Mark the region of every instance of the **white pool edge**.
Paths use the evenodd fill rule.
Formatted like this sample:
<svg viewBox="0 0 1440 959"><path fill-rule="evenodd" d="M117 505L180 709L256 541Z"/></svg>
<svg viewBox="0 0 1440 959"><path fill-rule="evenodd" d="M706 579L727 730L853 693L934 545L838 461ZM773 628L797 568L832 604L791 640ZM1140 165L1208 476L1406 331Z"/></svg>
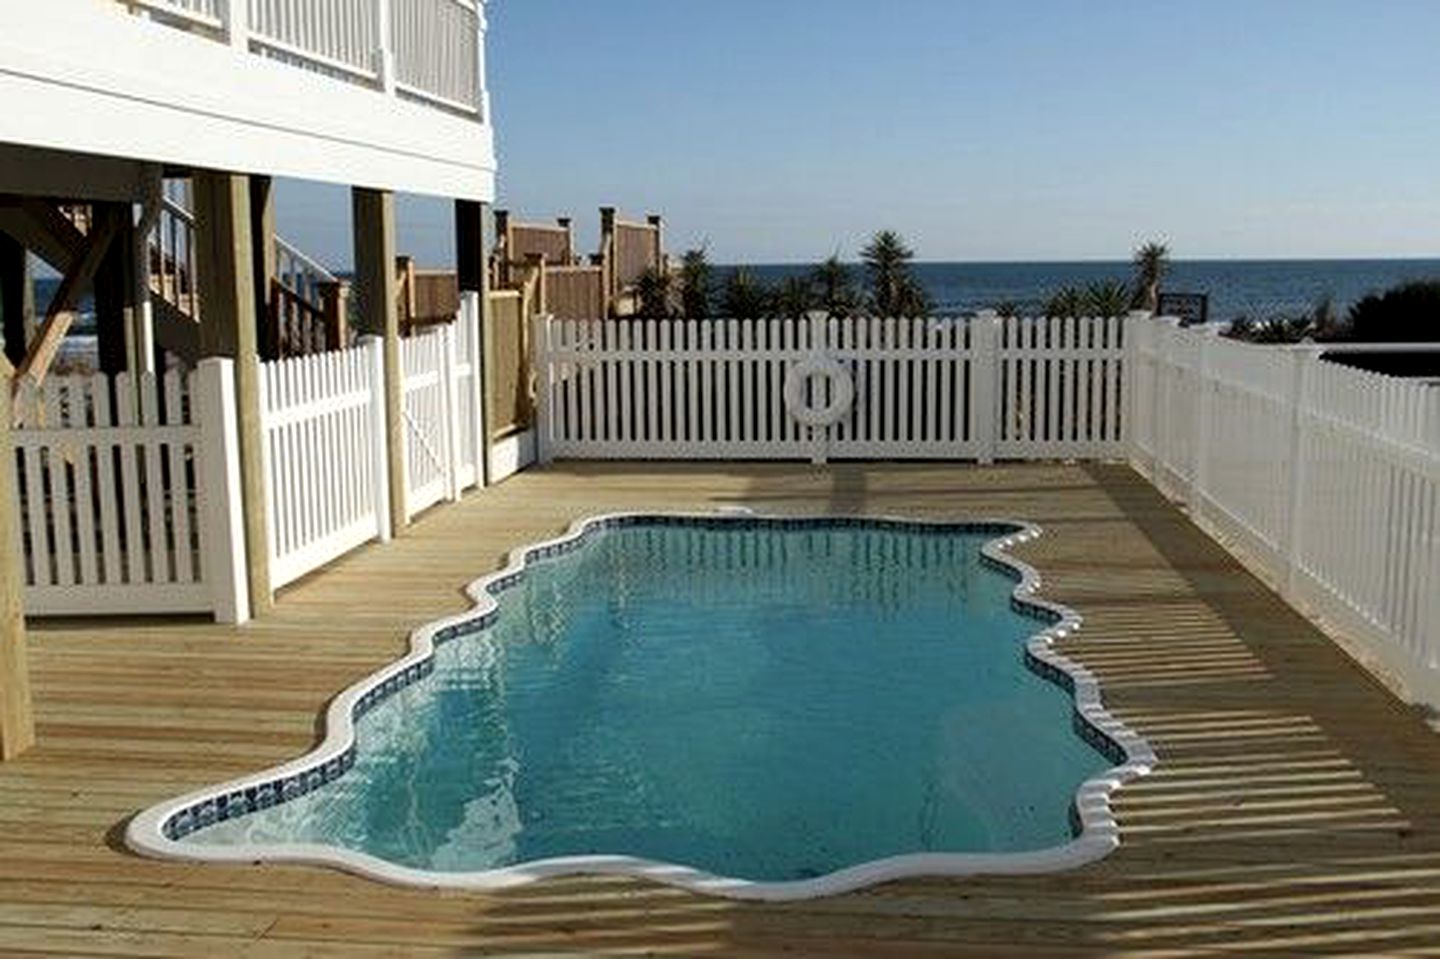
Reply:
<svg viewBox="0 0 1440 959"><path fill-rule="evenodd" d="M1055 642L1081 628L1081 617L1067 606L1038 596L1041 580L1035 568L1009 554L1008 549L1039 537L1041 527L1024 521L990 518L939 520L892 516L776 515L727 510L712 513L636 511L600 514L575 521L562 536L512 549L505 567L471 582L464 590L474 605L469 610L429 622L411 633L408 653L338 693L326 709L325 737L314 749L291 761L230 781L200 789L142 810L128 823L124 841L133 851L151 858L208 863L285 863L333 867L387 883L419 888L495 890L562 875L599 874L634 876L701 893L735 899L777 901L808 899L851 891L885 881L914 877L1045 873L1073 869L1104 857L1120 844L1119 826L1110 805L1110 796L1124 784L1150 772L1157 760L1148 742L1108 712L1102 702L1099 682L1089 670L1054 650ZM163 829L171 817L185 810L285 778L310 773L347 754L355 742L355 708L362 698L432 659L436 634L486 616L499 606L489 587L523 574L531 555L565 546L610 521L647 518L745 522L759 520L858 520L922 526L1008 526L1017 531L986 542L981 554L1019 577L1011 595L1016 603L1055 614L1057 620L1027 640L1026 653L1068 677L1077 716L1123 751L1126 760L1082 782L1072 801L1080 831L1070 842L1039 850L1009 853L916 853L877 859L803 881L757 882L719 876L688 867L627 856L597 855L552 858L476 872L435 872L401 866L358 851L320 844L246 844L210 846L168 838Z"/></svg>

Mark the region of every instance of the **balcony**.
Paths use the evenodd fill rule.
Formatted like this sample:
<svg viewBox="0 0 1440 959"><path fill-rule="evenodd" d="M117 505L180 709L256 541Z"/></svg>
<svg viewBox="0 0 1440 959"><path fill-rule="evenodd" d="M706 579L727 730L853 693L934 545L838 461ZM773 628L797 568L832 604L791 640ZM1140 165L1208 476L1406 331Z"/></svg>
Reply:
<svg viewBox="0 0 1440 959"><path fill-rule="evenodd" d="M222 169L485 201L493 197L494 158L484 71L485 4L478 0L53 0L44 4L9 4L0 33L0 100L20 107L0 112L0 143L181 167Z"/></svg>
<svg viewBox="0 0 1440 959"><path fill-rule="evenodd" d="M335 0L325 3L295 0L117 0L138 15L226 43L240 49L355 84L453 111L484 122L487 113L483 80L484 7L473 0Z"/></svg>

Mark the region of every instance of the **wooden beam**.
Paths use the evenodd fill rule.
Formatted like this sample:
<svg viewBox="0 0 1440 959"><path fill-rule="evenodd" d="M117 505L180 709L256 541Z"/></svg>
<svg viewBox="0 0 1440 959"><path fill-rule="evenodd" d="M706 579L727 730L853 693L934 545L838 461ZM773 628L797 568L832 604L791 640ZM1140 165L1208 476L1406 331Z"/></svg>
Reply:
<svg viewBox="0 0 1440 959"><path fill-rule="evenodd" d="M63 274L70 271L75 261L82 255L85 245L85 235L54 204L34 198L21 198L16 203L0 205L0 229L28 248L58 272Z"/></svg>
<svg viewBox="0 0 1440 959"><path fill-rule="evenodd" d="M24 575L15 484L15 455L11 434L10 390L0 389L0 761L14 759L34 744L34 722L29 680L23 602Z"/></svg>
<svg viewBox="0 0 1440 959"><path fill-rule="evenodd" d="M240 454L240 483L244 514L247 571L252 615L258 616L274 608L268 564L268 539L265 520L266 491L263 468L263 436L260 423L256 293L254 281L250 183L248 176L226 172L197 171L192 179L196 224L197 293L201 302L200 347L201 355L229 357L235 360L236 400Z"/></svg>
<svg viewBox="0 0 1440 959"><path fill-rule="evenodd" d="M404 438L402 379L399 351L398 283L396 274L394 198L391 192L356 187L352 189L352 214L356 291L363 330L382 337L385 378L385 402L389 492L392 534L399 536L406 524Z"/></svg>
<svg viewBox="0 0 1440 959"><path fill-rule="evenodd" d="M15 391L23 378L29 378L36 386L42 381L59 349L60 344L74 319L73 310L83 292L89 287L120 225L113 212L107 209L98 218L86 240L82 255L60 282L33 343L29 345L25 359L17 366L13 382Z"/></svg>
<svg viewBox="0 0 1440 959"><path fill-rule="evenodd" d="M22 362L25 356L34 309L32 279L30 273L26 246L8 234L0 233L0 326L3 326L4 354L13 372L13 364Z"/></svg>

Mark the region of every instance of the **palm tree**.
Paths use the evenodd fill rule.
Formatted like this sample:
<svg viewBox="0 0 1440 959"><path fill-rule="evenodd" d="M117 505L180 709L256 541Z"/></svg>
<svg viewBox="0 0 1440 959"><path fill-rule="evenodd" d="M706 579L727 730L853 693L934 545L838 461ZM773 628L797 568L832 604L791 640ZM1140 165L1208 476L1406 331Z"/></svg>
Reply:
<svg viewBox="0 0 1440 959"><path fill-rule="evenodd" d="M749 268L742 266L732 271L727 277L721 293L720 311L726 318L745 319L756 319L764 317L771 307L772 294L762 281L756 278Z"/></svg>
<svg viewBox="0 0 1440 959"><path fill-rule="evenodd" d="M850 269L840 259L836 252L811 270L810 283L814 293L815 308L823 310L833 317L846 317L856 312L860 301L860 296L855 288Z"/></svg>
<svg viewBox="0 0 1440 959"><path fill-rule="evenodd" d="M635 281L635 294L637 302L636 315L646 319L664 319L673 315L674 276L668 271L651 266L645 269Z"/></svg>
<svg viewBox="0 0 1440 959"><path fill-rule="evenodd" d="M782 281L773 296L775 314L782 317L797 318L803 317L809 310L818 308L814 285L808 276L788 276Z"/></svg>
<svg viewBox="0 0 1440 959"><path fill-rule="evenodd" d="M679 273L679 296L682 316L691 319L701 319L709 316L712 291L712 270L708 260L706 249L702 247L685 251L682 257Z"/></svg>
<svg viewBox="0 0 1440 959"><path fill-rule="evenodd" d="M894 230L881 230L875 234L861 253L870 281L869 307L877 316L886 317L922 316L931 311L931 303L928 294L910 272L910 262L915 254Z"/></svg>
<svg viewBox="0 0 1440 959"><path fill-rule="evenodd" d="M1138 248L1133 256L1136 276L1134 295L1131 305L1135 308L1155 312L1158 308L1158 300L1161 283L1170 266L1170 259L1168 246L1157 241L1149 241Z"/></svg>
<svg viewBox="0 0 1440 959"><path fill-rule="evenodd" d="M1095 281L1087 286L1084 293L1084 314L1094 317L1112 317L1124 315L1133 299L1130 289L1123 282L1116 280Z"/></svg>
<svg viewBox="0 0 1440 959"><path fill-rule="evenodd" d="M1075 286L1066 286L1057 291L1049 297L1044 306L1044 314L1049 317L1059 317L1064 318L1083 316L1086 310L1086 296L1084 291Z"/></svg>

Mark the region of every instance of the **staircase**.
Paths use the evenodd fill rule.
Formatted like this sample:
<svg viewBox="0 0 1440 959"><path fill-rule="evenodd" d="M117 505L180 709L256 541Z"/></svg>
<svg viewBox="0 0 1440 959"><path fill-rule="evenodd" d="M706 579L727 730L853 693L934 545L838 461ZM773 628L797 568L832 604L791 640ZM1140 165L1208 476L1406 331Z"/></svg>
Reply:
<svg viewBox="0 0 1440 959"><path fill-rule="evenodd" d="M261 313L260 348L263 359L276 359L350 346L345 314L349 286L311 258L279 236L274 237L273 278L265 301L256 305ZM198 359L203 306L197 293L195 218L188 202L188 181L167 181L156 220L147 244L153 327L156 344L192 364Z"/></svg>

